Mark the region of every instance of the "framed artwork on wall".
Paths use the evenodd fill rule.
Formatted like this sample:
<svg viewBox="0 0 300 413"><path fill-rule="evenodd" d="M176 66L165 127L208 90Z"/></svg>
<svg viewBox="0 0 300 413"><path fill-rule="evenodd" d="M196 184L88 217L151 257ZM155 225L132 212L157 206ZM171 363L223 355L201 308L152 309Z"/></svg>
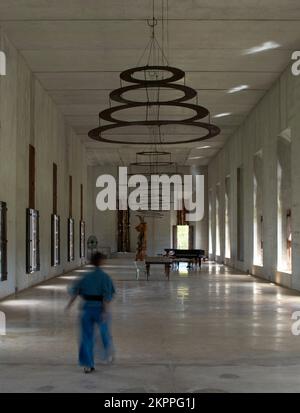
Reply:
<svg viewBox="0 0 300 413"><path fill-rule="evenodd" d="M74 238L75 222L73 218L69 218L68 221L68 261L70 262L74 261L75 257L74 244Z"/></svg>
<svg viewBox="0 0 300 413"><path fill-rule="evenodd" d="M51 219L51 266L55 267L59 265L60 263L60 218L57 214L52 214Z"/></svg>
<svg viewBox="0 0 300 413"><path fill-rule="evenodd" d="M85 243L86 236L85 221L81 220L80 223L80 258L85 258L86 254Z"/></svg>
<svg viewBox="0 0 300 413"><path fill-rule="evenodd" d="M29 275L40 270L40 251L39 228L39 212L34 209L27 209L26 214L26 270Z"/></svg>

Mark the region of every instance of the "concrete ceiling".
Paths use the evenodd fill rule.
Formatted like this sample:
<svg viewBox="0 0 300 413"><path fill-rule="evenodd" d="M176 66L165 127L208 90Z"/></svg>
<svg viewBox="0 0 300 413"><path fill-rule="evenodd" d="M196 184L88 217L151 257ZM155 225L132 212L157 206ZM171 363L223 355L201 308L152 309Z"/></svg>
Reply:
<svg viewBox="0 0 300 413"><path fill-rule="evenodd" d="M149 30L146 19L151 17L152 0L22 0L0 0L0 24L16 47L20 50L30 67L62 111L81 139L85 141L90 164L127 163L134 161L137 146L102 144L91 140L86 136L89 130L98 125L98 112L108 106L108 93L120 85L119 72L136 65L149 39ZM170 64L186 71L186 84L198 89L199 103L209 109L212 115L224 112L231 112L232 116L213 120L223 131L218 137L198 144L173 145L167 147L172 151L175 161L181 164L207 164L265 93L290 61L291 52L300 48L300 0L211 0L169 0L169 19L165 29L165 38L168 30L168 45L167 52ZM251 55L245 55L244 50L271 40L280 44L279 48ZM187 137L196 133L189 128L177 130L171 127L167 134ZM249 85L249 89L235 94L227 94L228 89L243 84ZM118 138L125 133L133 136L140 132L130 129L125 132L115 132ZM161 0L156 0L157 16L161 17ZM172 112L171 116L183 115L180 111ZM211 146L204 149L195 149L202 146ZM133 112L130 116L134 117L139 114Z"/></svg>

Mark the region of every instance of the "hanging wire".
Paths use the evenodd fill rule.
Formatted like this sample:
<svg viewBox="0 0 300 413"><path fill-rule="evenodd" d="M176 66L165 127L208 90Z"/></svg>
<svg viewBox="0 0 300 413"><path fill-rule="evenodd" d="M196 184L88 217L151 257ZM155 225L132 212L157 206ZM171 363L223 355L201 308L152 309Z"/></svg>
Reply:
<svg viewBox="0 0 300 413"><path fill-rule="evenodd" d="M152 24L148 19L147 22L148 26L151 28L152 32L151 37L151 41L148 56L147 62L147 66L149 66L151 61L151 56L153 52L154 45L155 31L155 26L157 25L157 21L155 19L154 13L154 9L155 5L154 4L154 0L152 2ZM146 109L146 118L148 121L149 115L149 101L150 103L149 92L148 87L146 87L146 98L147 102ZM145 82L147 79L147 73L148 72L144 71L144 76Z"/></svg>
<svg viewBox="0 0 300 413"><path fill-rule="evenodd" d="M164 38L165 32L164 34L165 30L164 15L164 0L161 0L162 12L161 10L162 16L161 15L162 21L162 50L164 51L165 40ZM162 65L163 63L163 54L162 56Z"/></svg>
<svg viewBox="0 0 300 413"><path fill-rule="evenodd" d="M161 52L162 56L162 64L164 67L164 65L168 66L169 64L167 57L161 47L159 43L156 38L154 38L154 42L155 42L158 48Z"/></svg>
<svg viewBox="0 0 300 413"><path fill-rule="evenodd" d="M167 28L167 52L168 62L169 60L169 0L166 0L167 2L166 14Z"/></svg>
<svg viewBox="0 0 300 413"><path fill-rule="evenodd" d="M159 101L160 103L160 87L158 87L157 90L157 104L158 102L157 111L157 119L159 122L160 116L160 106ZM155 76L158 77L158 75Z"/></svg>
<svg viewBox="0 0 300 413"><path fill-rule="evenodd" d="M147 65L150 65L151 59L153 53L154 43L154 37L151 37L150 45L148 55L147 61Z"/></svg>
<svg viewBox="0 0 300 413"><path fill-rule="evenodd" d="M148 120L149 112L149 94L148 87L145 88L146 94L147 103L146 108L146 120ZM144 71L144 77L145 81L147 80L146 75L146 71Z"/></svg>
<svg viewBox="0 0 300 413"><path fill-rule="evenodd" d="M141 62L144 57L146 53L149 49L151 47L151 43L153 40L151 37L149 41L148 41L147 45L143 51L143 52L137 63L137 67L139 67L141 63Z"/></svg>
<svg viewBox="0 0 300 413"><path fill-rule="evenodd" d="M155 11L155 0L152 0L152 13L153 19L154 21Z"/></svg>

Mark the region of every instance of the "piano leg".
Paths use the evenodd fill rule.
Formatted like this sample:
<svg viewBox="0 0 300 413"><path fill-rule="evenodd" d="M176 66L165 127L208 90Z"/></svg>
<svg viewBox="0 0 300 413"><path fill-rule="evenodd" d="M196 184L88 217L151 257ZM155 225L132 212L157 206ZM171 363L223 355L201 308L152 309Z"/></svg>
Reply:
<svg viewBox="0 0 300 413"><path fill-rule="evenodd" d="M170 270L171 264L167 264L166 262L165 267L165 274L169 282L170 276Z"/></svg>
<svg viewBox="0 0 300 413"><path fill-rule="evenodd" d="M150 264L147 263L146 265L146 269L147 281L149 280L150 272Z"/></svg>

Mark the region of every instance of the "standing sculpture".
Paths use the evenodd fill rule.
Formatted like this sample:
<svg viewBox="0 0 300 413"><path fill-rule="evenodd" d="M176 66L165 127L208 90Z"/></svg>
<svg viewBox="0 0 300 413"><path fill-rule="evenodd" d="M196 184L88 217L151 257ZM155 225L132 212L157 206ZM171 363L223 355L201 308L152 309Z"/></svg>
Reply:
<svg viewBox="0 0 300 413"><path fill-rule="evenodd" d="M138 232L137 248L136 253L136 261L144 261L146 256L147 244L147 224L144 220L144 217L138 215L140 222L135 228Z"/></svg>

